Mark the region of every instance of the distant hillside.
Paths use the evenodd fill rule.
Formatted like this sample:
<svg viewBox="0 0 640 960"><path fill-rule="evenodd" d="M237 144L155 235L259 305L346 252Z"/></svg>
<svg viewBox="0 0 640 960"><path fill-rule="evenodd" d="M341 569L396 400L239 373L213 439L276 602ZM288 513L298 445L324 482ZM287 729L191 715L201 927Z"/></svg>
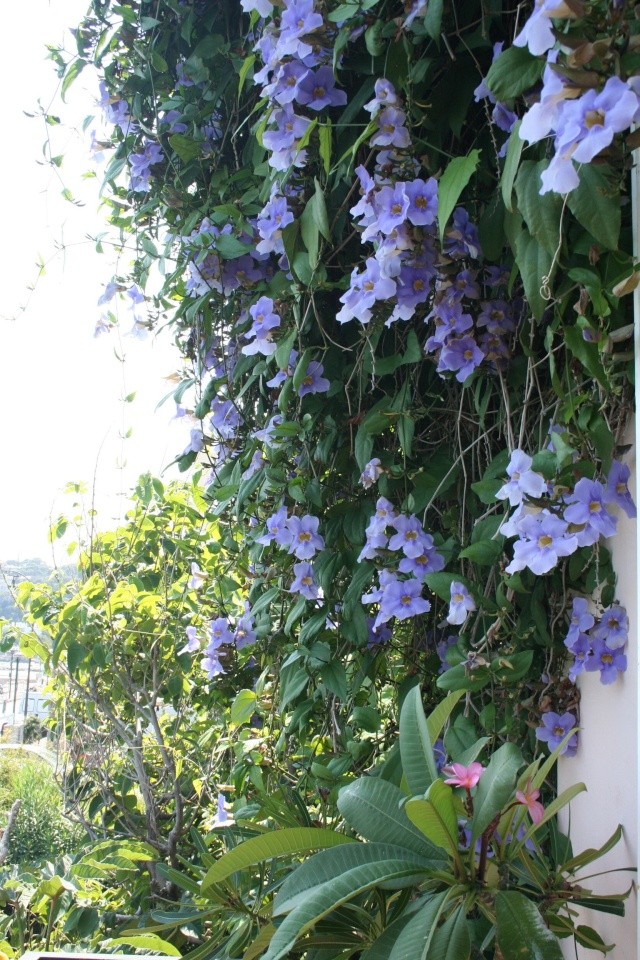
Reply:
<svg viewBox="0 0 640 960"><path fill-rule="evenodd" d="M13 600L12 592L19 583L26 581L37 583L47 582L51 578L67 580L75 578L76 572L75 566L71 564L66 565L55 570L42 560L37 558L22 560L8 561L0 565L0 619L15 621L21 620L20 613Z"/></svg>

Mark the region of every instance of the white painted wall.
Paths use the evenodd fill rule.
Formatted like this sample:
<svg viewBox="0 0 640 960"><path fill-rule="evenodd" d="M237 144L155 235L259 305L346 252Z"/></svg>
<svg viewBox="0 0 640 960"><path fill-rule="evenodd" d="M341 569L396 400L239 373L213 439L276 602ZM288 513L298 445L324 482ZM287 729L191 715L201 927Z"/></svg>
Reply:
<svg viewBox="0 0 640 960"><path fill-rule="evenodd" d="M575 854L587 847L598 847L612 834L619 823L623 824L624 836L620 844L604 858L586 869L584 874L638 865L638 667L637 562L636 523L619 511L618 534L609 542L618 579L617 599L626 607L630 621L630 640L627 651L628 671L612 685L601 685L598 673L584 673L578 678L581 697L579 750L575 758L561 759L558 767L559 791L576 782L585 782L588 792L577 797L561 819L561 828L571 836ZM610 956L616 960L638 960L637 921L637 900L635 890L627 901L625 918L582 910L581 922L595 928L607 943L616 943L616 949ZM584 883L601 893L615 892L628 888L634 878L632 873L612 873ZM632 469L630 489L636 490L635 448L625 460ZM591 960L600 954L578 949L579 960ZM572 942L566 941L565 957L576 958Z"/></svg>

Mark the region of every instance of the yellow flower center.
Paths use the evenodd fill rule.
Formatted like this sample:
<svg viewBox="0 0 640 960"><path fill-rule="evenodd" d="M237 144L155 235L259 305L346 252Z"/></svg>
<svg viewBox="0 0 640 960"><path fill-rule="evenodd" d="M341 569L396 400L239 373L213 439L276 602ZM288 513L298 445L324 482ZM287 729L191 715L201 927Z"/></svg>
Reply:
<svg viewBox="0 0 640 960"><path fill-rule="evenodd" d="M547 548L552 545L553 541L551 536L546 535L542 535L538 541L538 545L542 548Z"/></svg>

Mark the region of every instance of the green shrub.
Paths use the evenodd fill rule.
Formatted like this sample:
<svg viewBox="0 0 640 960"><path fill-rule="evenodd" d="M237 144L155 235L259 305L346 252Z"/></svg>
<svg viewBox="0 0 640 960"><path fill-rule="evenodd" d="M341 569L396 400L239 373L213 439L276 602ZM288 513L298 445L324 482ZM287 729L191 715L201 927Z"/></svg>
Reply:
<svg viewBox="0 0 640 960"><path fill-rule="evenodd" d="M61 795L50 768L45 762L26 753L17 752L10 758L3 757L0 763L0 797L6 822L8 810L15 799L20 799L22 804L10 837L9 850L9 862L24 864L53 859L74 849L79 844L79 830L67 820L62 811Z"/></svg>

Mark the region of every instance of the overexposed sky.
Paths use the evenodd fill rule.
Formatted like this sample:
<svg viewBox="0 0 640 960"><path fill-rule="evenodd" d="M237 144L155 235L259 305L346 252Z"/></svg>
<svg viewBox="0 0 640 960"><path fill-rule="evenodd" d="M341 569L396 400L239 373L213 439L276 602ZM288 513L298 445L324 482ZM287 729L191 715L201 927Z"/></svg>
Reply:
<svg viewBox="0 0 640 960"><path fill-rule="evenodd" d="M162 378L171 373L177 360L167 337L142 341L124 335L93 338L99 311L96 302L114 269L109 255L99 256L87 236L105 231L104 217L98 210L97 181L81 178L92 166L81 134L45 126L43 119L29 119L23 112L37 113L39 100L47 111L59 83L52 64L46 57L45 44L74 43L64 27L77 24L88 4L85 0L33 0L12 8L12 27L0 33L0 76L5 93L3 113L3 146L0 155L2 297L0 301L0 448L3 460L0 475L0 562L36 556L52 560L46 536L50 518L68 510L72 501L60 494L68 481L96 483L96 503L102 528L112 526L127 508L119 494L130 489L141 472L159 473L188 442L188 424L170 421L175 407L170 400L155 413L156 405L171 388ZM87 87L95 85L84 74L69 91L67 105L56 102L50 110L65 121L79 123L94 107ZM48 132L56 139L55 152L66 157L59 174L43 162L43 143ZM85 206L74 206L60 196L66 186ZM40 258L48 265L31 292ZM121 398L136 391L134 402L124 404ZM66 562L64 551L57 549L58 562Z"/></svg>

